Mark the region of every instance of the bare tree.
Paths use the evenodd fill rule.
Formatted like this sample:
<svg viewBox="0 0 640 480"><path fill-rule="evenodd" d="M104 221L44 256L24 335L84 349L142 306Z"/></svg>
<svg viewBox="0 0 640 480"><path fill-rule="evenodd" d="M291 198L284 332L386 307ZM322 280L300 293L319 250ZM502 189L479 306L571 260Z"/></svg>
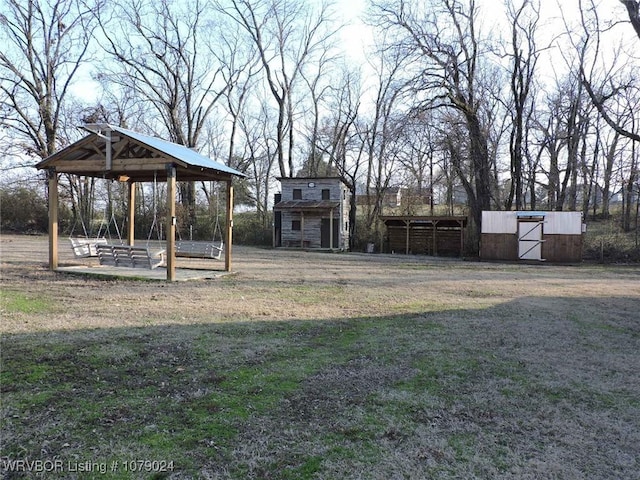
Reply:
<svg viewBox="0 0 640 480"><path fill-rule="evenodd" d="M206 4L198 0L192 0L181 6L167 0L156 2L144 0L123 0L113 7L117 11L110 20L101 22L102 33L106 39L105 48L115 61L105 73L111 83L131 90L140 99L152 107L163 121L161 125L148 125L153 132L164 128L173 142L192 148L196 148L206 120L227 87L224 82L220 83L221 72L224 67L209 51L207 38L214 34L206 26ZM148 124L150 119L144 119Z"/></svg>
<svg viewBox="0 0 640 480"><path fill-rule="evenodd" d="M397 0L378 4L381 27L397 32L398 38L394 45L415 61L417 71L414 81L416 93L422 95L423 101L419 108L441 108L450 109L460 115L463 120L467 133L469 168L458 170L467 195L473 222L479 232L482 211L491 209L492 171L487 142L487 129L482 120L483 90L480 75L482 67L481 41L476 25L479 14L475 0L434 0L420 5L404 0Z"/></svg>
<svg viewBox="0 0 640 480"><path fill-rule="evenodd" d="M610 214L610 208L611 186L612 177L616 156L618 152L618 144L620 140L620 133L613 131L609 139L602 139L602 135L599 135L600 142L604 143L603 147L606 149L604 156L605 160L602 176L602 214L603 218L608 218Z"/></svg>
<svg viewBox="0 0 640 480"><path fill-rule="evenodd" d="M398 49L385 49L383 40L381 54L377 59L379 63L370 65L375 69L376 75L374 109L370 117L366 121L366 129L361 132L365 150L367 169L365 181L366 208L365 215L365 228L369 231L373 231L377 239L381 238L379 217L383 212L383 202L385 193L389 187L394 172L402 129L404 125L404 114L401 107L401 103L409 82L403 76L404 70L407 66L407 59Z"/></svg>
<svg viewBox="0 0 640 480"><path fill-rule="evenodd" d="M640 1L636 0L619 0L625 7L627 11L630 22L636 33L640 39Z"/></svg>
<svg viewBox="0 0 640 480"><path fill-rule="evenodd" d="M329 110L330 114L319 128L315 150L326 156L329 169L334 169L350 190L349 232L350 244L351 249L355 248L358 240L357 231L357 195L359 178L364 162L364 153L365 143L361 134L365 130L358 122L362 94L361 87L362 80L361 72L345 66L342 70L340 78L330 90Z"/></svg>
<svg viewBox="0 0 640 480"><path fill-rule="evenodd" d="M548 160L547 181L545 185L547 196L547 208L551 210L562 210L566 209L574 211L577 209L577 193L578 175L586 158L586 154L590 142L589 137L592 125L589 114L590 106L579 81L573 74L569 74L556 82L555 91L549 91L546 105L545 119L539 116L537 127L541 140L541 146L545 150Z"/></svg>
<svg viewBox="0 0 640 480"><path fill-rule="evenodd" d="M614 55L604 57L605 44L603 40L604 36L617 27L617 23L612 21L601 22L596 3L592 0L580 0L581 24L580 34L577 40L572 36L574 49L590 52L590 56L581 56L580 71L581 82L590 99L602 118L617 135L631 141L627 165L623 165L621 171L627 172L627 176L622 178L623 196L623 207L622 226L625 231L631 230L630 214L634 204L633 198L638 169L636 154L639 140L636 97L640 88L637 80L638 70L635 54L622 44L615 47ZM640 3L636 0L619 0L626 10L626 14L636 34L636 40L640 39ZM607 165L611 160L614 154L610 149L607 154ZM618 137L613 144L618 144ZM606 169L605 174L611 173Z"/></svg>
<svg viewBox="0 0 640 480"><path fill-rule="evenodd" d="M265 101L258 109L252 109L256 114L246 113L240 117L238 127L243 139L244 151L238 154L246 163L246 171L250 185L250 198L257 211L265 230L269 225L270 214L269 209L272 171L277 157L276 152L277 148L275 139L271 137L269 126L272 120L270 116L271 112Z"/></svg>
<svg viewBox="0 0 640 480"><path fill-rule="evenodd" d="M0 6L0 30L7 42L0 50L0 122L10 130L11 142L2 146L8 151L14 152L19 165L32 163L35 156L43 159L74 140L72 133L78 130L63 128L73 122L68 115L78 110L71 107L72 99L71 89L82 68L90 59L96 15L100 14L103 1L64 0L50 1L29 0L25 1L9 0ZM60 184L62 198L70 201L73 218L72 225L80 224L76 232L82 234L81 230L89 230L94 212L93 203L94 179L65 176L66 181Z"/></svg>
<svg viewBox="0 0 640 480"><path fill-rule="evenodd" d="M309 145L309 151L306 164L306 171L309 176L318 176L321 172L321 165L323 165L322 150L318 148L320 129L323 113L323 100L330 95L331 90L331 81L327 80L331 65L335 60L328 45L324 45L322 54L320 54L318 60L313 68L309 68L309 72L303 72L302 76L307 86L311 102L311 125L309 129L310 132L308 141ZM331 171L330 164L327 164L327 170ZM307 97L306 104L310 100Z"/></svg>
<svg viewBox="0 0 640 480"><path fill-rule="evenodd" d="M19 142L23 154L43 158L52 154L61 147L59 132L65 102L71 94L71 88L81 68L89 59L95 20L103 4L103 0L6 0L0 8L0 29L6 42L0 50L0 119L4 125L12 130L12 139Z"/></svg>
<svg viewBox="0 0 640 480"><path fill-rule="evenodd" d="M412 115L407 116L402 134L403 147L398 157L398 161L405 173L404 185L410 188L403 210L408 214L412 214L415 208L424 204L424 200L428 198L430 214L434 215L434 184L437 180L436 175L436 158L439 148L435 132L432 126L435 121L433 110L416 112Z"/></svg>
<svg viewBox="0 0 640 480"><path fill-rule="evenodd" d="M234 164L234 158L238 158L236 154L236 142L239 128L252 92L256 88L259 69L259 61L250 45L248 50L239 36L232 35L233 42L229 42L231 55L228 60L230 66L228 73L222 72L228 88L224 95L226 100L226 110L230 117L231 123L227 161L228 166ZM243 159L240 164L233 165L243 172L246 167L243 163L249 159Z"/></svg>
<svg viewBox="0 0 640 480"><path fill-rule="evenodd" d="M543 171L547 178L546 182L543 186L546 192L546 208L553 211L557 208L560 180L561 164L560 166L562 150L565 146L564 135L562 130L561 111L561 99L555 96L549 96L547 100L545 111L546 115L537 119L537 130L539 134L540 146L548 158L548 169Z"/></svg>
<svg viewBox="0 0 640 480"><path fill-rule="evenodd" d="M640 191L638 188L638 181L640 177L640 164L638 146L639 143L630 138L630 145L627 149L625 162L621 167L621 178L623 198L622 207L622 229L627 232L632 230L631 214L636 208L634 197L640 196ZM615 120L617 125L619 125L629 132L636 133L640 130L640 126L637 116L637 111L640 106L639 93L638 89L628 89L621 99L620 106L620 114Z"/></svg>
<svg viewBox="0 0 640 480"><path fill-rule="evenodd" d="M511 180L510 190L505 205L506 210L510 210L515 202L515 208L519 210L524 207L524 174L523 169L525 153L529 139L525 136L528 130L526 126L528 117L533 106L530 100L531 88L534 81L534 75L540 52L537 46L535 36L540 16L540 5L538 0L523 0L520 6L516 7L512 2L506 2L508 15L512 25L510 50L508 54L511 61L511 76L510 83L512 102L512 127L510 135L510 166Z"/></svg>
<svg viewBox="0 0 640 480"><path fill-rule="evenodd" d="M594 0L578 0L581 13L581 23L582 29L580 42L584 51L593 44L593 60L590 66L584 60L580 67L581 80L587 93L599 113L609 126L623 136L637 142L640 141L640 134L626 129L615 121L611 114L610 106L629 86L626 81L620 82L608 75L598 81L595 77L597 70L597 60L601 51L600 35L610 27L602 27ZM640 38L640 0L619 0L626 9L629 20L639 40ZM624 58L631 58L629 54L619 49L617 54L613 56L615 60L608 70L610 75L615 68L614 64L619 61L625 66ZM633 66L634 62L629 62L629 66ZM622 75L625 80L630 77Z"/></svg>
<svg viewBox="0 0 640 480"><path fill-rule="evenodd" d="M228 2L217 2L217 8L235 21L246 34L258 53L268 89L277 105L276 139L278 166L282 177L293 176L295 171L294 151L295 137L294 92L303 71L318 53L324 52L327 44L336 32L329 28L331 21L328 4L322 4L317 12L312 9L308 3L300 0L291 2L282 0L232 0Z"/></svg>
<svg viewBox="0 0 640 480"><path fill-rule="evenodd" d="M224 43L213 45L208 42L217 35L209 28L206 1L196 0L178 3L167 0L123 0L113 4L113 16L109 20L103 19L100 24L105 41L105 49L112 58L111 67L102 73L113 86L120 86L124 92L132 92L140 103L147 105L158 117L149 115L138 120L154 133L167 132L171 141L195 149L200 148L200 137L203 133L207 120L227 88L234 72L228 72L224 79L222 73L229 65L222 59ZM179 193L182 204L189 208L189 224L195 224L195 203L196 191L194 182L180 183ZM154 118L160 118L162 122L156 123Z"/></svg>

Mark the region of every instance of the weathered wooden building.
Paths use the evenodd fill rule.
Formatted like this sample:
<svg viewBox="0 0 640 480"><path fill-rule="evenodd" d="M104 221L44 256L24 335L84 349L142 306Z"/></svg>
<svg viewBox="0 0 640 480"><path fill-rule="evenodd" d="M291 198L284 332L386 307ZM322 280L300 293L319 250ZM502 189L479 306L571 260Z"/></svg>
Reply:
<svg viewBox="0 0 640 480"><path fill-rule="evenodd" d="M464 231L468 218L464 216L381 216L380 219L386 224L386 235L383 250L389 253L420 254L454 256L462 256L464 245Z"/></svg>
<svg viewBox="0 0 640 480"><path fill-rule="evenodd" d="M585 227L582 221L582 214L578 212L509 211L483 211L482 216L482 223L480 257L486 260L509 260L546 261L566 263L573 263L582 261L583 235Z"/></svg>
<svg viewBox="0 0 640 480"><path fill-rule="evenodd" d="M310 178L295 177L293 178L279 178L281 185L281 193L275 195L274 214L274 247L306 248L313 249L348 250L349 246L349 220L350 198L347 186L337 177L324 177Z"/></svg>

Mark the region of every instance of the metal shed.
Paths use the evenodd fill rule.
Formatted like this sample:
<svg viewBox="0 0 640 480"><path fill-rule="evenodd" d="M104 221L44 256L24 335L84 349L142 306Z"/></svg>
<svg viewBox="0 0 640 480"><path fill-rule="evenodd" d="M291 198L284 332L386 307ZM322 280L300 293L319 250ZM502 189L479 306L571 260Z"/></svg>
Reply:
<svg viewBox="0 0 640 480"><path fill-rule="evenodd" d="M583 233L585 229L580 212L513 211L482 211L482 223L480 257L485 260L532 261L543 261L575 263L582 261Z"/></svg>

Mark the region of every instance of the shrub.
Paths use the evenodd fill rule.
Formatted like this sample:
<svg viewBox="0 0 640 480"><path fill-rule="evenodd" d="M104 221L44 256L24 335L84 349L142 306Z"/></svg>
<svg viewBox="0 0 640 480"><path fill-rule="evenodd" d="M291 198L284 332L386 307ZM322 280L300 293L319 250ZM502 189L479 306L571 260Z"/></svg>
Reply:
<svg viewBox="0 0 640 480"><path fill-rule="evenodd" d="M0 221L0 230L4 232L31 233L45 233L48 229L48 211L46 199L35 190L23 187L12 189L4 188L0 189L0 206L1 210Z"/></svg>
<svg viewBox="0 0 640 480"><path fill-rule="evenodd" d="M351 240L351 251L360 251L365 252L367 249L367 244L371 243L375 244L378 250L381 248L382 238L378 238L375 232L374 228L368 228L365 219L361 216L356 216L355 234Z"/></svg>
<svg viewBox="0 0 640 480"><path fill-rule="evenodd" d="M638 233L634 229L630 232L623 232L620 226L621 223L618 215L614 215L610 219L604 220L593 220L588 223L587 231L584 237L583 258L586 260L598 261L607 263L612 262L640 262L640 249Z"/></svg>
<svg viewBox="0 0 640 480"><path fill-rule="evenodd" d="M272 220L270 215L266 228L262 219L257 212L243 212L234 215L233 242L234 244L258 246L272 246L273 240Z"/></svg>

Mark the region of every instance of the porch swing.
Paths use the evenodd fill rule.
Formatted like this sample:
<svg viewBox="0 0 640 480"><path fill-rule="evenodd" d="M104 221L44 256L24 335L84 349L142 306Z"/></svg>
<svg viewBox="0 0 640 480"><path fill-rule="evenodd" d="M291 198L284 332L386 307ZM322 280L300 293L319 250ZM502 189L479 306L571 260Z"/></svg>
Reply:
<svg viewBox="0 0 640 480"><path fill-rule="evenodd" d="M146 246L142 246L126 245L122 240L120 244L101 244L96 246L97 255L99 259L100 265L120 267L139 268L155 269L156 267L166 266L165 250L152 250L150 246L151 238L153 234L154 228L158 231L158 239L160 240L161 234L157 219L156 192L157 179L154 171L153 194L153 221L149 233ZM121 238L120 231L116 223L116 228L119 238Z"/></svg>
<svg viewBox="0 0 640 480"><path fill-rule="evenodd" d="M176 243L176 257L193 258L220 260L224 251L224 245L219 218L220 214L219 209L219 195L216 191L215 216L215 222L212 234L212 239L210 242L204 241L193 241L190 234L190 240L183 240L179 230L177 231L180 238ZM216 242L216 234L220 241Z"/></svg>
<svg viewBox="0 0 640 480"><path fill-rule="evenodd" d="M82 258L97 257L97 245L110 243L104 235L104 234L109 232L109 238L110 240L109 226L111 221L107 224L104 233L103 230L105 223L106 214L101 218L101 222L95 237L89 236L85 222L79 210L76 216L69 235L69 239L73 253L76 258ZM74 232L79 218L84 236L74 236ZM115 223L115 218L112 214L112 219ZM118 230L117 222L115 224L116 230Z"/></svg>
<svg viewBox="0 0 640 480"><path fill-rule="evenodd" d="M107 244L107 240L104 236L100 236L102 226L95 237L90 237L87 232L86 227L82 218L80 220L82 224L82 228L85 236L75 236L73 235L76 223L77 223L77 217L72 228L69 237L71 248L76 258L82 258L97 257L97 245L102 244Z"/></svg>

